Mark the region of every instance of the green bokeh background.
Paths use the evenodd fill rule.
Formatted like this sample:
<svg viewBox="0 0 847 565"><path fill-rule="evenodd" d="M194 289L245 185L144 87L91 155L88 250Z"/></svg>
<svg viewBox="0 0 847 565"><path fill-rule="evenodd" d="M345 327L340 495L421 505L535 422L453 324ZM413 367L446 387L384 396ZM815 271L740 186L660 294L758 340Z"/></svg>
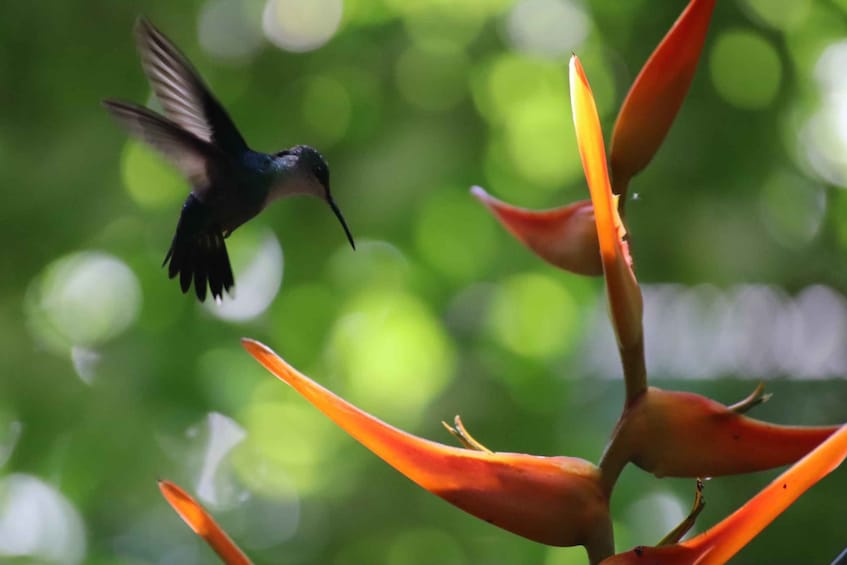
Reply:
<svg viewBox="0 0 847 565"><path fill-rule="evenodd" d="M0 9L0 224L5 228L0 283L0 509L9 520L10 479L35 476L74 507L84 527L82 560L93 563L203 563L214 557L163 503L154 481L168 477L196 493L206 460L216 495L209 507L257 563L446 563L582 563L584 550L546 548L480 522L416 487L341 432L242 351L239 337L258 338L321 383L391 423L428 438L451 442L439 423L460 412L474 436L494 450L573 455L597 462L622 405L622 383L585 374L581 361L592 315L603 296L601 281L578 278L549 268L516 243L467 192L473 183L518 206L550 207L587 197L570 122L566 62L571 50L580 55L597 97L604 129L609 133L626 89L686 2L586 0L563 32L538 18L538 37L585 33L568 51L547 57L519 50L509 36L512 1L348 0L338 32L322 48L304 53L286 52L265 41L239 60L210 54L198 43L198 21L212 8L205 2L88 0L33 6L5 1ZM816 283L847 293L847 198L842 177L809 165L807 121L829 103L815 70L825 49L847 38L847 2L728 0L718 2L700 66L680 115L656 159L630 186L639 196L626 206L638 275L643 284L772 284L792 295ZM283 285L265 313L244 322L224 321L179 292L160 267L187 187L174 172L117 128L97 103L106 96L145 102L150 94L135 53L131 31L138 14L145 14L188 53L255 149L270 151L302 142L319 147L331 165L334 193L360 246L352 253L332 215L318 201L295 199L276 204L229 239L237 279L263 241L278 239L284 252ZM806 494L735 559L737 563L829 563L846 544L847 473L841 468ZM630 466L618 482L612 502L618 549L655 543L694 493L691 480L658 480ZM778 374L767 386L776 396L753 415L779 423L824 424L847 420L845 374L807 382ZM718 522L766 484L777 471L709 481L698 529ZM733 403L753 389L749 374L694 381L680 373L652 382ZM208 466L207 446L221 422L240 439L217 466ZM243 8L248 23L261 19L262 1L212 3ZM97 266L60 291L74 264Z"/></svg>

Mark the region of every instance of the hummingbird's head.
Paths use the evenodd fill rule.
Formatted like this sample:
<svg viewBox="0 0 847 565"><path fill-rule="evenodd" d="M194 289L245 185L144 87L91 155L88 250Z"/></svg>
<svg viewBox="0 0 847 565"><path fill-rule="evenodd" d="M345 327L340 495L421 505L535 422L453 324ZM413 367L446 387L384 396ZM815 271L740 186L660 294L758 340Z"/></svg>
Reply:
<svg viewBox="0 0 847 565"><path fill-rule="evenodd" d="M355 244L352 235L340 210L332 197L330 190L329 167L323 156L314 148L304 145L297 145L276 155L279 156L292 156L295 161L294 167L304 178L305 192L321 198L327 202L340 222L353 249L355 249Z"/></svg>

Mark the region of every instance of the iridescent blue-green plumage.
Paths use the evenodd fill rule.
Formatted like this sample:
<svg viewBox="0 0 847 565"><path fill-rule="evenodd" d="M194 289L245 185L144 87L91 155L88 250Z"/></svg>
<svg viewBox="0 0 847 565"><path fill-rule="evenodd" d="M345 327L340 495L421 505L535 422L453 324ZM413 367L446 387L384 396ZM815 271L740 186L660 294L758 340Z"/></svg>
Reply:
<svg viewBox="0 0 847 565"><path fill-rule="evenodd" d="M270 155L250 149L227 113L211 93L185 56L159 31L145 19L140 19L136 26L137 43L144 70L164 111L164 116L136 104L104 99L103 104L130 133L152 146L175 165L190 182L192 190L184 204L170 248L164 261L171 279L178 275L183 292L187 292L193 283L198 299L205 300L207 287L216 300L233 287L234 280L224 240L237 228L254 217L275 199L298 194L312 195L325 200L339 219L351 244L355 250L353 238L329 191L329 170L325 160L314 148L301 145Z"/></svg>

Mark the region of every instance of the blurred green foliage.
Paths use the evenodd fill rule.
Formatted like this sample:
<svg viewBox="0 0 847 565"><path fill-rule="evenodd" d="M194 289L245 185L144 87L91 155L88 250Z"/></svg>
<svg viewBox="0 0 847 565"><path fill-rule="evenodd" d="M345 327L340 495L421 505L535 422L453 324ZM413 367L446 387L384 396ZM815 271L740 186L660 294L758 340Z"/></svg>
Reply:
<svg viewBox="0 0 847 565"><path fill-rule="evenodd" d="M630 83L686 2L348 0L336 33L320 48L302 53L283 51L260 37L263 3L258 0L89 2L5 3L0 8L0 174L4 239L0 285L0 552L31 560L142 563L209 562L211 555L160 499L155 480L164 476L195 492L258 563L540 563L558 565L584 562L584 551L536 545L467 516L410 483L350 439L241 351L241 335L263 340L310 376L382 418L425 437L450 441L438 423L460 412L472 433L491 449L598 459L623 402L619 374L593 379L581 356L593 334L591 319L604 298L600 282L556 272L521 247L466 192L473 183L518 206L551 207L586 197L567 98L566 61L572 50L580 55L593 86L607 133ZM845 87L826 77L826 57L847 38L847 2L815 0L718 2L701 65L677 122L653 163L632 184L627 213L641 283L713 284L725 289L752 282L778 286L791 295L817 283L847 293L847 227ZM137 15L145 14L189 55L255 149L270 151L302 142L319 147L331 165L334 193L360 245L351 252L335 220L320 202L294 199L275 205L229 240L239 293L246 291L249 268L267 300L252 305L257 315L219 317L181 292L160 267L187 185L155 155L126 137L98 105L100 98L150 99L130 33ZM840 470L805 495L736 558L738 563L829 562L847 543L842 522L846 475ZM694 481L656 479L629 467L612 498L618 549L657 542L690 503ZM773 399L754 415L778 423L821 424L845 421L845 372L810 382L774 370ZM775 472L709 481L700 529L732 512L774 476ZM699 392L730 404L755 386L740 373L699 381L668 373L655 384ZM14 531L15 508L40 508L39 513ZM285 256L281 289L273 294L282 264L274 253L277 237ZM686 327L649 327L648 335L673 335ZM745 331L772 335L750 323Z"/></svg>

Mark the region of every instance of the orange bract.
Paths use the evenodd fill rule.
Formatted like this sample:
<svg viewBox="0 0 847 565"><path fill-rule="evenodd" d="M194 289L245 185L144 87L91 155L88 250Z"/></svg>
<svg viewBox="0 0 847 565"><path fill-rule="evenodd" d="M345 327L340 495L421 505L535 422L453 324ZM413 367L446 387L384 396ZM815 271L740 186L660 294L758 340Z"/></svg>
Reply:
<svg viewBox="0 0 847 565"><path fill-rule="evenodd" d="M675 117L685 98L697 66L716 0L692 0L641 70L622 105L612 135L610 165L616 193L624 196L629 179L642 170L653 157L667 134Z"/></svg>
<svg viewBox="0 0 847 565"><path fill-rule="evenodd" d="M643 306L641 292L632 269L628 245L623 239L625 230L617 208L617 199L612 195L607 168L604 144L596 107L589 84L578 58L573 56L570 62L570 86L573 117L581 160L591 195L595 215L597 232L612 320L622 358L627 388L627 404L635 400L646 388L646 370L644 366L642 316Z"/></svg>
<svg viewBox="0 0 847 565"><path fill-rule="evenodd" d="M415 483L471 514L519 535L546 544L560 546L584 545L591 556L601 556L612 551L612 537L607 500L602 491L598 467L581 459L569 457L544 457L513 453L495 453L447 446L417 437L393 427L362 411L295 370L268 348L255 341L244 339L242 343L249 353L281 380L288 384L349 434Z"/></svg>
<svg viewBox="0 0 847 565"><path fill-rule="evenodd" d="M758 534L807 490L841 464L847 456L847 425L845 425L780 476L738 510L709 530L689 540L671 546L657 547L642 547L612 557L603 561L604 565L642 564L647 563L658 565L717 565L725 563Z"/></svg>
<svg viewBox="0 0 847 565"><path fill-rule="evenodd" d="M715 401L693 393L670 391L650 387L644 395L627 408L619 421L604 459L611 463L601 465L611 473L629 461L657 476L692 477L711 477L759 471L795 462L816 447L834 432L839 426L817 427L781 426L760 421L744 416Z"/></svg>
<svg viewBox="0 0 847 565"><path fill-rule="evenodd" d="M205 540L227 565L249 565L251 562L199 503L178 486L170 481L160 480L159 485L160 490L165 499L189 527L200 537Z"/></svg>
<svg viewBox="0 0 847 565"><path fill-rule="evenodd" d="M475 186L470 190L498 219L509 232L541 258L551 264L564 270L578 274L593 276L601 275L603 271L600 259L594 216L591 201L580 201L563 207L540 211L535 211L509 205L489 195L481 187Z"/></svg>

